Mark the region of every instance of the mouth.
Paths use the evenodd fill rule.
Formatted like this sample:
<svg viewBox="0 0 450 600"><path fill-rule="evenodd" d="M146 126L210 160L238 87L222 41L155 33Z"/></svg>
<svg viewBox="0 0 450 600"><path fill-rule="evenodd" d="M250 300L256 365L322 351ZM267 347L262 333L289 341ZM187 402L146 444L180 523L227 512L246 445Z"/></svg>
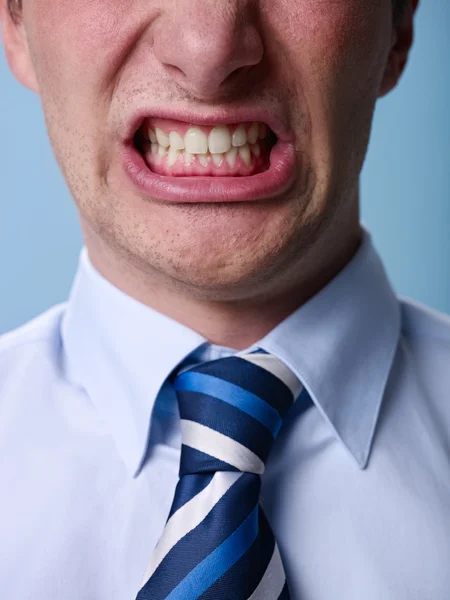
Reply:
<svg viewBox="0 0 450 600"><path fill-rule="evenodd" d="M273 127L265 120L233 120L222 117L201 121L193 119L179 120L171 117L137 115L131 128L130 135L123 147L123 165L128 176L139 189L157 200L173 202L209 202L240 201L270 198L286 191L292 184L295 168L295 152L292 134L283 130L277 124Z"/></svg>
<svg viewBox="0 0 450 600"><path fill-rule="evenodd" d="M239 177L252 176L265 171L270 167L270 151L276 143L276 137L265 123L237 123L229 125L197 126L181 122L154 118L145 120L134 138L135 147L141 154L149 169L160 175L174 177Z"/></svg>

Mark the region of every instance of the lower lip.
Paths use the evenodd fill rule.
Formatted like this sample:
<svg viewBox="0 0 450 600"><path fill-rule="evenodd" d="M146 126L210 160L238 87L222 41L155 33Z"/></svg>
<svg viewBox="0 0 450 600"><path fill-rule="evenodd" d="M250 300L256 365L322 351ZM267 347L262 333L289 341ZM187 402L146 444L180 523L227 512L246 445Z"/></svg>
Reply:
<svg viewBox="0 0 450 600"><path fill-rule="evenodd" d="M292 186L295 172L295 149L293 144L278 141L271 152L269 169L262 173L246 177L179 177L161 176L151 171L147 166L143 158L132 143L123 146L122 161L124 169L133 184L142 192L155 199L168 202L199 203L229 202L248 201L272 198L284 193Z"/></svg>

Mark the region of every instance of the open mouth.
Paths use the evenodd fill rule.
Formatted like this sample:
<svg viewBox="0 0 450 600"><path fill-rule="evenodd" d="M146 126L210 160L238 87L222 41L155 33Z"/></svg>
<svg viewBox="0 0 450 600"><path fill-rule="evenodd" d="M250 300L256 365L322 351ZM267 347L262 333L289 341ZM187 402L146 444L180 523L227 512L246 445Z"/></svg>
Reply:
<svg viewBox="0 0 450 600"><path fill-rule="evenodd" d="M238 115L213 114L191 121L188 114L185 121L174 119L173 115L160 110L158 114L152 115L138 113L131 122L121 150L123 169L132 183L145 197L166 202L230 202L269 199L284 193L292 186L296 176L297 160L293 132L285 128L276 118L261 111L259 115L242 114L242 121Z"/></svg>
<svg viewBox="0 0 450 600"><path fill-rule="evenodd" d="M247 177L262 173L270 168L270 154L277 141L276 136L265 123L259 122L227 124L212 126L200 126L166 119L148 118L143 121L134 138L135 146L142 156L148 168L155 173L162 176L181 177Z"/></svg>

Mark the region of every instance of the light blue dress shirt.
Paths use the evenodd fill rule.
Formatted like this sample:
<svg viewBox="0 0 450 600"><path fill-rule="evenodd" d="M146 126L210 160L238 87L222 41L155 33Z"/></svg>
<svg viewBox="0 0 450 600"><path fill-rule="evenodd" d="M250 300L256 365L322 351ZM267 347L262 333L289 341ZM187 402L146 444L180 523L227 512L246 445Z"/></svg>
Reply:
<svg viewBox="0 0 450 600"><path fill-rule="evenodd" d="M315 404L305 412L291 409L263 475L262 503L278 539L294 600L450 600L450 323L448 318L408 301L399 301L392 291L367 232L359 250L351 262L324 289L254 345L283 359L303 382ZM126 296L95 271L84 248L69 300L0 339L0 598L6 600L134 600L153 550L164 527L176 485L180 451L179 420L175 396L166 378L174 369L234 353L233 349L211 346L201 335Z"/></svg>

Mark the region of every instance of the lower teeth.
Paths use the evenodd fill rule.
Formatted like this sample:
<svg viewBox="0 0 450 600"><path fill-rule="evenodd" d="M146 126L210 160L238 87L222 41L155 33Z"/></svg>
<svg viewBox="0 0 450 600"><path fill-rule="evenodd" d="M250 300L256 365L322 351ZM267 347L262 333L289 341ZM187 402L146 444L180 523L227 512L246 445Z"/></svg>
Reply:
<svg viewBox="0 0 450 600"><path fill-rule="evenodd" d="M257 143L251 145L247 144L238 148L232 147L227 153L215 154L202 154L194 155L189 153L184 150L177 150L170 148L165 148L157 143L152 143L150 149L150 156L159 158L160 163L167 157L167 166L172 167L176 164L180 157L182 157L186 166L191 166L196 160L202 166L206 168L211 161L217 168L223 164L225 158L230 168L235 168L237 157L239 156L246 167L249 168L252 166L253 157L259 158L261 155L261 149L259 144Z"/></svg>

